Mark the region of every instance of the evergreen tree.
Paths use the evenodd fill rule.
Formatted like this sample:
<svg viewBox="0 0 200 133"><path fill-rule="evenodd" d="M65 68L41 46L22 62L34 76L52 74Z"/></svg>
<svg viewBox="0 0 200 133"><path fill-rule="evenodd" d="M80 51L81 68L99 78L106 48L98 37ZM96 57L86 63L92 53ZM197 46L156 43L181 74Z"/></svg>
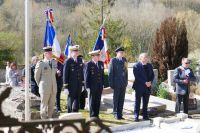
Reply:
<svg viewBox="0 0 200 133"><path fill-rule="evenodd" d="M162 80L165 80L167 77L167 70L171 70L176 68L176 67L180 65L181 61L182 58L188 56L188 47L187 32L186 28L185 23L184 21L179 22L181 21L176 20L176 18L172 17L168 17L170 18L166 18L161 24L160 29L157 29L156 35L151 52L152 62L155 68L158 68L159 72L159 75Z"/></svg>

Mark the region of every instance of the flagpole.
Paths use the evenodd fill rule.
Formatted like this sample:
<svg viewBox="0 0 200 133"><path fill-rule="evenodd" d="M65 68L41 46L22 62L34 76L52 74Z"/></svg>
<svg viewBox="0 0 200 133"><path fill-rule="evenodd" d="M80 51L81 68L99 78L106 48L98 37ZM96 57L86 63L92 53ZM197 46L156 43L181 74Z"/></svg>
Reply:
<svg viewBox="0 0 200 133"><path fill-rule="evenodd" d="M29 93L29 79L30 81L29 74L29 68L30 70L29 63L29 56L30 50L29 52L30 48L29 50L30 47L29 46L31 41L30 40L30 18L31 18L30 16L31 12L30 14L31 5L30 7L31 0L25 0L25 121L29 121L30 119L30 108Z"/></svg>
<svg viewBox="0 0 200 133"><path fill-rule="evenodd" d="M104 5L103 0L101 0L101 18L102 16L101 21L103 25L104 20L103 7L103 3Z"/></svg>

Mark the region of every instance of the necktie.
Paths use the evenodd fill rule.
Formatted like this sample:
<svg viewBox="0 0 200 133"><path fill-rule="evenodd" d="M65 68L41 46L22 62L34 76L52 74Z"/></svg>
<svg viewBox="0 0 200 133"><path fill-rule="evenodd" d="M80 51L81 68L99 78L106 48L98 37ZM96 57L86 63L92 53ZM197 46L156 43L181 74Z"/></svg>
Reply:
<svg viewBox="0 0 200 133"><path fill-rule="evenodd" d="M49 61L49 65L52 69L52 63L53 62Z"/></svg>
<svg viewBox="0 0 200 133"><path fill-rule="evenodd" d="M99 70L98 64L97 62L96 65Z"/></svg>

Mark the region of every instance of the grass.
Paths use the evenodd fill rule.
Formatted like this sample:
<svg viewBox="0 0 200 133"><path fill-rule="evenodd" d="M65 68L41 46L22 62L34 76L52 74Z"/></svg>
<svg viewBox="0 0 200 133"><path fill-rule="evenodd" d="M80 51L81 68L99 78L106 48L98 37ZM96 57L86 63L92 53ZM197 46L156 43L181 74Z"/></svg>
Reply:
<svg viewBox="0 0 200 133"><path fill-rule="evenodd" d="M102 120L104 124L110 127L113 126L121 125L131 123L133 122L133 119L117 120L114 118L112 114L105 111L100 111L100 112L99 116L101 120ZM62 110L61 115L66 113L67 112L66 108L67 98L67 97L62 91L61 96L61 108ZM81 110L79 111L83 114L82 115L86 120L86 121L90 119L89 115L89 111L85 110ZM125 117L126 119L126 115L124 115Z"/></svg>

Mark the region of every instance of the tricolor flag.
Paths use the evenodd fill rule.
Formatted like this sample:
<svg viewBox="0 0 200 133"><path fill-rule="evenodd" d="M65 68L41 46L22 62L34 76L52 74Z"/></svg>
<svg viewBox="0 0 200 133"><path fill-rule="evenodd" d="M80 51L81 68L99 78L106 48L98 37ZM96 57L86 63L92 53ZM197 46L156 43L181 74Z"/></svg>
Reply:
<svg viewBox="0 0 200 133"><path fill-rule="evenodd" d="M60 45L57 39L55 30L52 24L53 20L52 9L49 9L45 11L47 19L46 22L46 27L44 41L44 47L52 47L52 49L53 55L59 58L61 53L61 50Z"/></svg>
<svg viewBox="0 0 200 133"><path fill-rule="evenodd" d="M105 64L109 64L110 60L108 49L106 39L106 31L105 27L102 27L100 30L99 34L94 47L93 50L101 50L101 59Z"/></svg>
<svg viewBox="0 0 200 133"><path fill-rule="evenodd" d="M64 53L65 56L69 58L70 57L70 53L69 46L73 46L71 35L69 34L66 41L66 45Z"/></svg>

